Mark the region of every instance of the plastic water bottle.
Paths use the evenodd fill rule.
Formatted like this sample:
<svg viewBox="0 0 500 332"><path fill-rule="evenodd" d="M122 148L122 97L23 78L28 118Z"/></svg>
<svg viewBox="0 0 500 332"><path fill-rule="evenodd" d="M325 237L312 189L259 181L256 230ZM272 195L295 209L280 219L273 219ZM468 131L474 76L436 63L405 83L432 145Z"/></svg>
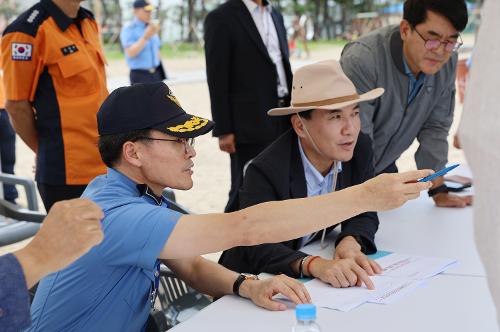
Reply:
<svg viewBox="0 0 500 332"><path fill-rule="evenodd" d="M296 314L297 322L293 328L292 327L292 332L321 332L319 325L315 322L316 318L316 306L313 304L297 304L296 307Z"/></svg>

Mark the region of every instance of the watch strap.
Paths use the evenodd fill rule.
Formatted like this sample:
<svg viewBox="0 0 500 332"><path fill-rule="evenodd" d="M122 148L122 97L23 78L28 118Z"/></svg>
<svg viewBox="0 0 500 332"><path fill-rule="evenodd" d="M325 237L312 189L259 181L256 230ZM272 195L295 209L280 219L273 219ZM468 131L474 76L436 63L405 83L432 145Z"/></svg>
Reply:
<svg viewBox="0 0 500 332"><path fill-rule="evenodd" d="M428 194L430 198L431 197L437 194L442 193L448 193L449 191L448 187L444 184L441 185L432 189L428 190Z"/></svg>
<svg viewBox="0 0 500 332"><path fill-rule="evenodd" d="M239 291L240 287L243 282L244 281L248 279L257 280L258 280L258 277L256 275L248 274L243 274L243 273L239 275L233 284L233 293L238 296L240 296Z"/></svg>

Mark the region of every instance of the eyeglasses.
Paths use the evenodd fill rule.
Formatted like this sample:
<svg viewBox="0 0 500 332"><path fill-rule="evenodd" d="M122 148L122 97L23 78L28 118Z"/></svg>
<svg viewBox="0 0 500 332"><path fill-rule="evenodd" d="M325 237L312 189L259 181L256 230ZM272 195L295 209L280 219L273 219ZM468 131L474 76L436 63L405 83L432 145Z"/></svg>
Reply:
<svg viewBox="0 0 500 332"><path fill-rule="evenodd" d="M195 140L195 138L186 138L188 139L183 138L171 139L166 139L156 138L144 136L140 136L135 138L138 140L145 140L164 141L175 142L180 144L184 144L186 153L188 152L189 148L194 148Z"/></svg>
<svg viewBox="0 0 500 332"><path fill-rule="evenodd" d="M456 52L463 44L463 42L460 35L458 35L459 41L448 41L442 42L441 40L437 39L426 39L420 34L416 28L412 29L417 33L424 42L424 45L427 50L436 50L442 45L440 44L444 44L444 48L446 52Z"/></svg>

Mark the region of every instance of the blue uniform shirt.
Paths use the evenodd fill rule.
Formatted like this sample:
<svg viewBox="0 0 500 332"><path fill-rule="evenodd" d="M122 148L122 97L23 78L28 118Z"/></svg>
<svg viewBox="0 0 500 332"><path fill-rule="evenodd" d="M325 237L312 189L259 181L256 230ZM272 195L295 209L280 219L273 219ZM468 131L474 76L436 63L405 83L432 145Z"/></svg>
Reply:
<svg viewBox="0 0 500 332"><path fill-rule="evenodd" d="M31 309L32 319L32 326L29 331L142 331L151 308L149 298L152 284L155 280L155 271L160 253L181 215L169 209L165 201L156 199L152 196L142 195L137 184L127 177L113 169L108 169L107 175L98 176L88 185L82 196L90 199L98 204L104 212L105 216L102 222L104 241L68 267L43 279L40 283Z"/></svg>
<svg viewBox="0 0 500 332"><path fill-rule="evenodd" d="M158 67L160 63L159 53L160 47L160 41L159 36L156 34L149 39L144 47L134 58L130 58L126 53L125 55L128 66L131 70L138 69L149 69ZM121 43L124 49L130 46L136 42L142 37L147 26L145 23L136 18L120 32L120 37Z"/></svg>

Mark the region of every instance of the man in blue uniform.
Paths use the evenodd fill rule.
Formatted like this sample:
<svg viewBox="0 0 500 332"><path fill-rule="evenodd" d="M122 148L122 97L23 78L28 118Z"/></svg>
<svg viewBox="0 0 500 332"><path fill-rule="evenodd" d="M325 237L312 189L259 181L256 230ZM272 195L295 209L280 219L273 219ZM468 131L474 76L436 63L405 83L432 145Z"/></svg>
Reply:
<svg viewBox="0 0 500 332"><path fill-rule="evenodd" d="M122 30L120 37L122 46L125 51L126 59L128 65L130 69L130 80L131 84L138 83L150 83L163 81L166 77L160 58L160 39L158 35L159 26L151 22L151 18L154 7L146 0L136 0L133 5L134 9L134 20Z"/></svg>

